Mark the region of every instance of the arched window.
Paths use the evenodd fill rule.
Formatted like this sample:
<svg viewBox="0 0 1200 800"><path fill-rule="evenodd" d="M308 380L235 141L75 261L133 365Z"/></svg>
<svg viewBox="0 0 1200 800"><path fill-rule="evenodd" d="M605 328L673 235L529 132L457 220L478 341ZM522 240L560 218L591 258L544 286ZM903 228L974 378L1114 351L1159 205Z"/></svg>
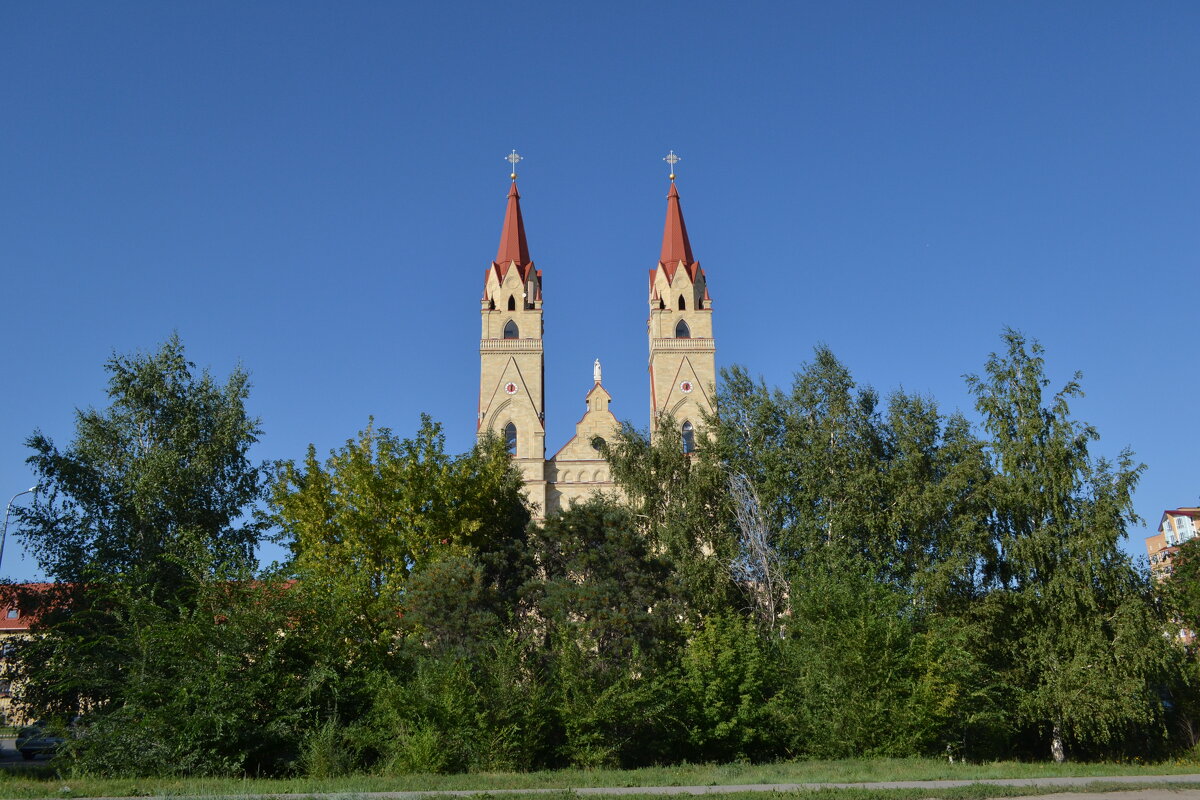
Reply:
<svg viewBox="0 0 1200 800"><path fill-rule="evenodd" d="M695 451L695 440L694 429L690 421L684 421L682 428L682 447L684 453L691 453Z"/></svg>
<svg viewBox="0 0 1200 800"><path fill-rule="evenodd" d="M514 320L509 320L506 324L503 331L503 339L519 339L519 330L517 325Z"/></svg>
<svg viewBox="0 0 1200 800"><path fill-rule="evenodd" d="M687 324L684 320L679 320L675 329L675 338L685 339L690 338L690 330Z"/></svg>
<svg viewBox="0 0 1200 800"><path fill-rule="evenodd" d="M516 311L515 295L510 295L508 299L508 311Z"/></svg>
<svg viewBox="0 0 1200 800"><path fill-rule="evenodd" d="M680 294L678 301L678 310L686 310L686 303L684 295Z"/></svg>
<svg viewBox="0 0 1200 800"><path fill-rule="evenodd" d="M514 423L508 422L504 428L504 436L507 450L509 454L515 454L517 446L517 431Z"/></svg>

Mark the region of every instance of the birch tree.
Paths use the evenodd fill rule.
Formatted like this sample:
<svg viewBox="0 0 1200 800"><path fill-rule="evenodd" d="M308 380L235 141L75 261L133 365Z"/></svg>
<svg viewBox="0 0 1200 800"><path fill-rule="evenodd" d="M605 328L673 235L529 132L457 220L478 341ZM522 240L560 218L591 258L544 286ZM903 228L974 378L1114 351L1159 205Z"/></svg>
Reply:
<svg viewBox="0 0 1200 800"><path fill-rule="evenodd" d="M983 375L967 377L988 437L987 446L995 474L991 489L994 550L987 571L995 602L1006 608L1006 628L1015 637L1008 642L1008 668L1019 686L1018 712L1038 731L1055 761L1065 760L1069 748L1119 747L1122 740L1164 736L1164 710L1159 694L1171 656L1162 618L1153 605L1147 576L1134 569L1120 547L1128 526L1137 523L1131 495L1144 468L1127 448L1112 462L1091 455L1088 448L1100 437L1094 428L1072 418L1069 401L1082 396L1078 373L1058 391L1049 395L1042 346L1009 329L1003 336L1007 351L989 357Z"/></svg>

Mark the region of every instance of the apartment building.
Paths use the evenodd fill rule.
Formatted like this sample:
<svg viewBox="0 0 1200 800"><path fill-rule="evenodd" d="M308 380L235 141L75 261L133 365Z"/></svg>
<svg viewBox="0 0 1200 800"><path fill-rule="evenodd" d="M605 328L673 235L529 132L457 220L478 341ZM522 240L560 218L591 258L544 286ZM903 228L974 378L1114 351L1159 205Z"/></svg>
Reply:
<svg viewBox="0 0 1200 800"><path fill-rule="evenodd" d="M1146 546L1152 572L1157 578L1162 579L1171 574L1173 567L1173 560L1181 545L1196 537L1200 524L1200 507L1183 507L1163 512L1156 534L1146 538Z"/></svg>

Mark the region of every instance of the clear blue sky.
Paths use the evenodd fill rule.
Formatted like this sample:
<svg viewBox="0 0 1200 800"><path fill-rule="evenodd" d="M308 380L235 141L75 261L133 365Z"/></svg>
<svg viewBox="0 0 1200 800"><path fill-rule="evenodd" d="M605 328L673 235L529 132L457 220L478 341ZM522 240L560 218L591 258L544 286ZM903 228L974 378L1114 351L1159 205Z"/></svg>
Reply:
<svg viewBox="0 0 1200 800"><path fill-rule="evenodd" d="M824 341L864 383L932 394L947 410L971 408L961 375L980 370L1006 324L1043 341L1056 384L1082 369L1087 397L1074 410L1101 430L1100 454L1129 445L1148 466L1136 504L1152 526L1163 508L1197 503L1197 259L1200 247L1200 4L1180 2L956 2L746 3L5 3L0 6L0 336L0 502L31 483L23 439L38 426L65 446L72 436L74 408L105 403L102 364L111 353L150 349L178 330L193 360L223 376L239 361L253 374L251 408L266 428L255 458L299 458L310 441L326 452L359 430L369 417L408 435L424 410L444 423L452 451L471 446L478 389L478 297L502 224L510 148L523 153L520 183L531 254L544 273L549 450L571 435L598 356L619 417L646 424L646 274L658 256L667 186L662 156L673 147L692 245L711 280L719 365L738 363L780 384ZM33 578L35 564L10 545L0 576ZM1129 549L1145 552L1136 529Z"/></svg>

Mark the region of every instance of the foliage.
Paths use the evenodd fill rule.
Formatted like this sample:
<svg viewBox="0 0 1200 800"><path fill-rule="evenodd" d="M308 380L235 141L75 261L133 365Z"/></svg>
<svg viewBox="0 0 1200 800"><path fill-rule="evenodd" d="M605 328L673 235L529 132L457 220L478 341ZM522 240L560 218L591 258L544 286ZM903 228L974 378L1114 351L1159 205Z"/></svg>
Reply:
<svg viewBox="0 0 1200 800"><path fill-rule="evenodd" d="M881 755L904 755L912 753L914 743L907 742L903 713L913 693L908 652L914 635L912 618L905 614L903 595L876 580L850 559L832 560L808 570L793 585L793 622L784 646L786 705L791 713L794 748L815 757L844 757L854 754Z"/></svg>
<svg viewBox="0 0 1200 800"><path fill-rule="evenodd" d="M669 698L663 680L682 633L678 623L683 607L671 593L670 563L639 531L630 510L608 499L597 497L568 509L531 531L530 546L537 557L541 573L526 585L523 596L537 615L531 622L549 655L548 666L557 706L556 715L564 736L558 753L565 762L581 766L627 766L651 762L663 749L662 719Z"/></svg>
<svg viewBox="0 0 1200 800"><path fill-rule="evenodd" d="M80 413L76 440L65 452L35 433L31 461L48 490L22 516L22 530L57 583L18 599L37 618L36 632L8 662L29 707L62 723L85 711L63 758L76 774L176 775L299 774L324 782L355 774L406 776L572 766L591 770L688 761L768 761L790 757L939 756L944 764L1009 756L1126 757L1194 746L1200 726L1200 673L1194 651L1169 637L1170 628L1199 619L1193 550L1184 547L1176 574L1160 591L1120 552L1141 467L1126 450L1112 464L1089 453L1098 434L1070 416L1077 380L1048 398L1041 348L1008 331L1004 351L968 380L981 420L941 412L931 398L899 392L882 399L822 346L785 389L770 388L738 367L728 371L695 453L626 425L604 448L619 490L534 522L504 444L488 438L463 455L447 454L441 427L426 417L410 439L371 424L326 457L279 463L267 484L269 507L248 516L263 480L245 457L259 430L243 411L247 383L240 371L221 387L206 373L195 379L176 339L157 354L109 361L111 408ZM251 550L269 524L292 554L279 576L254 573ZM410 776L412 785L457 789L457 784ZM649 782L679 783L680 766Z"/></svg>
<svg viewBox="0 0 1200 800"><path fill-rule="evenodd" d="M934 607L970 598L975 587L974 566L987 538L978 488L988 479L981 445L962 416L941 417L932 400L898 393L889 398L886 414L880 411L875 390L858 387L847 370L826 347L818 347L815 359L796 375L790 392L771 390L738 367L725 372L719 399L721 413L712 455L752 487L781 558L794 568L825 558L826 550L859 557L879 579L920 594L924 604Z"/></svg>
<svg viewBox="0 0 1200 800"><path fill-rule="evenodd" d="M1200 631L1200 538L1194 538L1181 544L1172 560L1171 573L1161 588L1163 596L1176 620L1182 628L1192 631Z"/></svg>
<svg viewBox="0 0 1200 800"><path fill-rule="evenodd" d="M1007 352L989 357L984 375L967 378L990 438L988 447L995 474L990 489L995 556L987 565L987 579L1016 629L1006 658L1009 673L1020 683L1019 714L1048 738L1051 752L1060 761L1068 744L1094 747L1144 742L1147 738L1162 737L1164 710L1158 688L1166 681L1171 649L1162 617L1153 604L1148 575L1135 570L1118 547L1127 527L1138 520L1132 509L1132 492L1143 469L1125 449L1115 464L1089 456L1088 445L1099 438L1095 429L1070 418L1069 401L1082 394L1077 376L1045 402L1043 392L1047 385L1041 347L1008 330L1004 336Z"/></svg>
<svg viewBox="0 0 1200 800"><path fill-rule="evenodd" d="M326 724L311 741L304 766L312 772L313 763L330 775L370 767L388 775L517 769L524 764L546 761L546 730L552 711L545 679L528 669L529 658L523 643L512 637L500 637L480 645L468 656L462 652L428 653L419 644L399 659L398 668L389 673L375 671L369 676L371 699L364 714L345 725Z"/></svg>
<svg viewBox="0 0 1200 800"><path fill-rule="evenodd" d="M272 520L293 552L290 566L311 604L329 610L314 633L343 660L370 667L387 660L403 630L420 629L446 646L469 635L487 617L499 618L523 577L519 563L524 528L529 518L517 476L511 469L502 443L490 439L462 457L446 455L440 426L423 416L417 435L403 440L386 428L368 427L321 463L311 445L303 464L280 463L271 486ZM461 620L446 612L446 582L464 590L454 602L474 606Z"/></svg>
<svg viewBox="0 0 1200 800"><path fill-rule="evenodd" d="M684 454L673 436L654 437L625 423L618 435L604 446L603 453L611 465L613 476L631 513L636 531L669 566L671 594L681 602L685 614L700 616L719 612L735 601L736 593L729 575L729 563L735 558L736 542L730 499L726 490L728 477L718 462L707 456L708 445L701 438L699 454ZM675 421L667 414L656 420L656 430L678 430Z"/></svg>
<svg viewBox="0 0 1200 800"><path fill-rule="evenodd" d="M779 724L775 694L778 689L777 660L770 651L771 643L762 639L749 621L738 615L710 616L689 638L680 660L680 716L685 725L689 760L708 762L752 759L772 754L771 734Z"/></svg>
<svg viewBox="0 0 1200 800"><path fill-rule="evenodd" d="M77 413L75 440L63 451L39 432L30 437L31 463L43 488L33 505L21 512L21 532L54 585L43 590L15 590L18 604L34 614L33 636L19 644L9 666L21 680L21 699L32 714L66 720L82 713L87 735L70 740L75 767L112 773L219 774L250 768L277 769L287 750L293 714L305 706L295 681L304 671L293 638L281 634L294 616L279 610L286 594L277 584L252 581L249 569L262 526L245 515L261 488L260 470L246 456L260 429L245 411L248 377L239 369L221 386L205 370L198 377L175 336L153 354L112 357L108 362L110 407ZM288 713L273 707L284 699Z"/></svg>
<svg viewBox="0 0 1200 800"><path fill-rule="evenodd" d="M626 665L635 651L651 658L657 646L667 645L676 634L679 606L668 592L669 563L636 529L631 512L605 498L593 498L547 520L542 527L531 530L530 547L537 554L541 574L526 586L523 594L544 620L547 637L562 633L591 653L605 668Z"/></svg>
<svg viewBox="0 0 1200 800"><path fill-rule="evenodd" d="M193 608L168 608L137 596L107 596L110 635L123 678L105 704L86 710L86 735L71 740L72 767L79 772L116 775L212 775L280 772L294 757L294 742L313 700L313 687L306 679L308 657L303 640L295 625L300 620L287 584L244 580L204 585ZM23 655L26 668L42 680L73 676L62 666L72 643L55 634L32 642Z"/></svg>
<svg viewBox="0 0 1200 800"><path fill-rule="evenodd" d="M261 527L243 515L249 505L258 498L261 486L260 470L247 459L248 450L260 433L258 421L248 416L244 406L249 390L248 374L238 369L220 386L206 370L196 377L179 338L172 336L156 353L111 357L105 366L109 374L109 408L76 411L76 437L68 449L60 451L48 437L37 431L26 442L33 452L28 461L38 477L39 491L30 507L19 510L20 532L45 574L63 583L118 579L148 596L167 598L224 570L236 570L251 564Z"/></svg>

